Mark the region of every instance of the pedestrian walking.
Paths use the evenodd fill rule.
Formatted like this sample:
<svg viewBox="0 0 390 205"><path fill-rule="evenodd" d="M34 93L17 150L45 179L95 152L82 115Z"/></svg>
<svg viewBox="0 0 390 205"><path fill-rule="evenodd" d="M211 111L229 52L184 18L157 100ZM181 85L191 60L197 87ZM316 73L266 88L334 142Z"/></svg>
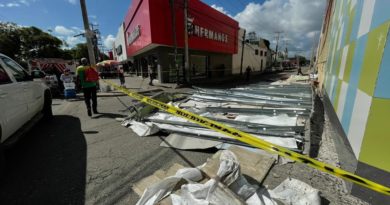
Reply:
<svg viewBox="0 0 390 205"><path fill-rule="evenodd" d="M121 87L125 87L125 81L124 70L122 65L119 65L118 68L118 76L120 81Z"/></svg>
<svg viewBox="0 0 390 205"><path fill-rule="evenodd" d="M152 64L150 64L152 63L148 64L148 71L150 79L149 85L153 86L154 73Z"/></svg>
<svg viewBox="0 0 390 205"><path fill-rule="evenodd" d="M246 81L249 82L250 80L250 75L252 70L250 66L249 65L246 69Z"/></svg>
<svg viewBox="0 0 390 205"><path fill-rule="evenodd" d="M304 75L300 66L298 66L298 70L297 75Z"/></svg>
<svg viewBox="0 0 390 205"><path fill-rule="evenodd" d="M81 64L77 69L77 75L82 87L85 102L87 109L88 116L92 116L92 112L93 111L94 114L98 114L97 107L97 83L99 79L99 77L98 73L95 68L94 68L89 65L88 66L88 61L85 57L81 59ZM92 110L91 109L91 100L92 102Z"/></svg>

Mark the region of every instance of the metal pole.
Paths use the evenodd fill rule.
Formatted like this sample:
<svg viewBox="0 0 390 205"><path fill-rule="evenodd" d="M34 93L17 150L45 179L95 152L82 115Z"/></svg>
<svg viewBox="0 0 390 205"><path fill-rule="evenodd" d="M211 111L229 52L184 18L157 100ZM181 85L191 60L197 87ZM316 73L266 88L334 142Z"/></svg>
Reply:
<svg viewBox="0 0 390 205"><path fill-rule="evenodd" d="M310 72L314 71L314 64L313 66L314 62L314 55L315 41L315 34L313 37L313 41L311 54L310 63L310 69L309 67Z"/></svg>
<svg viewBox="0 0 390 205"><path fill-rule="evenodd" d="M280 34L283 32L280 31L276 31L278 32L274 32L277 34L276 39L276 49L275 62L277 61L278 50L279 42Z"/></svg>
<svg viewBox="0 0 390 205"><path fill-rule="evenodd" d="M83 20L85 32L85 35L87 43L88 53L89 57L89 61L91 65L95 65L96 63L93 46L91 37L92 38L94 34L93 33L90 29L89 24L87 11L86 7L85 0L80 0L81 9L82 13Z"/></svg>
<svg viewBox="0 0 390 205"><path fill-rule="evenodd" d="M187 20L188 22L188 0L184 0L184 30L185 28L184 35L184 41L185 59L185 63L183 71L183 75L185 83L188 83L189 81L189 60L188 35Z"/></svg>
<svg viewBox="0 0 390 205"><path fill-rule="evenodd" d="M241 58L240 71L240 75L244 74L243 73L243 62L245 43L246 30L244 28L244 31L242 39L242 49Z"/></svg>
<svg viewBox="0 0 390 205"><path fill-rule="evenodd" d="M175 11L174 7L175 3L174 0L170 0L171 7L172 25L173 40L174 46L174 65L176 73L176 84L179 84L179 71L177 61L177 46L176 29L176 24Z"/></svg>

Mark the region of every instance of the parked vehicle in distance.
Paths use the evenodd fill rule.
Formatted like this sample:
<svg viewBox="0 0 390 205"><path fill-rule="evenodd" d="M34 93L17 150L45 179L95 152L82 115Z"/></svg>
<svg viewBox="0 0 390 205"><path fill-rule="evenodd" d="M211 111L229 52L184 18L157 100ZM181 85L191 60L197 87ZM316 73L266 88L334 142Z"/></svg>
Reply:
<svg viewBox="0 0 390 205"><path fill-rule="evenodd" d="M37 68L33 68L32 72L31 70L31 74L34 78L34 81L41 81L43 82L50 88L52 95L56 96L56 95L60 94L61 91L60 88L61 87L56 75L54 74L47 73Z"/></svg>
<svg viewBox="0 0 390 205"><path fill-rule="evenodd" d="M101 62L100 62L95 65L97 65L97 69L99 73L99 76L104 79L107 78L116 78L118 75L118 67L119 63L117 61L113 60L106 60Z"/></svg>
<svg viewBox="0 0 390 205"><path fill-rule="evenodd" d="M47 86L51 88L51 89L58 88L58 82L57 78L54 74L50 75L51 74L46 74L45 72L38 69L34 69L31 71L31 75L36 77L36 79L40 79L44 82L45 82Z"/></svg>
<svg viewBox="0 0 390 205"><path fill-rule="evenodd" d="M14 144L24 133L33 124L43 117L48 119L52 118L52 99L50 89L43 81L34 81L33 78L43 78L42 74L33 71L32 76L21 66L10 58L0 53L0 124L0 173L2 168L4 168L4 160L3 151L4 147Z"/></svg>

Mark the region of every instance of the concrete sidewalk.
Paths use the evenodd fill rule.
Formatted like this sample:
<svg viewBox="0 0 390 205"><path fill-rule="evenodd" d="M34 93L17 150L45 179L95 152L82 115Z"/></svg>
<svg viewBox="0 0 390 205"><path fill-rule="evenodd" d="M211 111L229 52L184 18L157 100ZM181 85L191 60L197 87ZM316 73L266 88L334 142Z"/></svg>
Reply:
<svg viewBox="0 0 390 205"><path fill-rule="evenodd" d="M157 80L153 80L153 86L149 85L150 78L144 78L140 76L125 76L125 84L126 88L136 91L142 91L154 89L161 89L165 91L171 91L171 92L180 90L183 91L191 89L191 86L208 87L210 88L215 87L233 87L241 85L249 84L261 81L265 82L272 81L276 81L282 79L288 78L291 74L297 72L294 70L285 71L274 73L253 73L251 76L250 81L246 81L246 77L245 74L241 75L232 75L220 76L212 78L197 79L192 81L189 86L179 86L175 83L161 83ZM119 78L112 78L106 79L111 81L119 85L120 83ZM104 85L103 81L99 82Z"/></svg>
<svg viewBox="0 0 390 205"><path fill-rule="evenodd" d="M166 90L175 89L176 87L176 83L159 83L159 81L157 80L153 80L153 86L149 85L150 78L143 78L139 76L125 76L125 84L126 88L137 91L142 91L154 89L161 89ZM105 80L109 80L119 85L120 83L119 79L118 78L115 78L111 79L107 79Z"/></svg>

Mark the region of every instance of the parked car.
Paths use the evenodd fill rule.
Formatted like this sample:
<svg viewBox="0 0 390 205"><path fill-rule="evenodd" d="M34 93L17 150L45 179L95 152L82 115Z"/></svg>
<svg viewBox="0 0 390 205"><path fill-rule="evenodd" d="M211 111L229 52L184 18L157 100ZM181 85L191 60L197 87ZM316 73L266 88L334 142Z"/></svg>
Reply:
<svg viewBox="0 0 390 205"><path fill-rule="evenodd" d="M43 117L48 119L52 118L52 99L49 87L43 81L33 81L33 78L38 78L42 76L32 76L23 68L17 63L10 58L0 53L0 173L4 167L4 161L3 149L13 144L22 136L29 127Z"/></svg>
<svg viewBox="0 0 390 205"><path fill-rule="evenodd" d="M46 73L43 71L39 69L34 69L31 71L31 75L34 77L34 81L38 81L40 80L46 84L50 89L52 94L58 94L62 91L60 91L60 86L56 75L54 74Z"/></svg>

